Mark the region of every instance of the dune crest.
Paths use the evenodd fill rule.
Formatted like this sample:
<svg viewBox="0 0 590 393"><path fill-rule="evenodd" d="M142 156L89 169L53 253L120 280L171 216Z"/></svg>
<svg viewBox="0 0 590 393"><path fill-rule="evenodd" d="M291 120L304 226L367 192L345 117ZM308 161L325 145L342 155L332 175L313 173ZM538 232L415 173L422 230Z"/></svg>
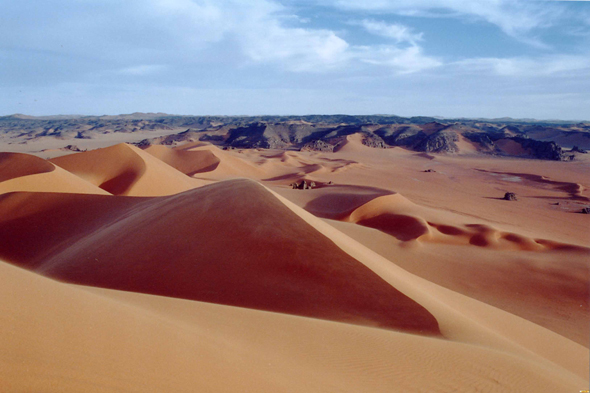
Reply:
<svg viewBox="0 0 590 393"><path fill-rule="evenodd" d="M100 194L109 195L109 193L93 185L41 158L27 154L15 153L0 153L0 194L23 191L32 192L52 192L67 193Z"/></svg>
<svg viewBox="0 0 590 393"><path fill-rule="evenodd" d="M55 158L50 161L89 182L114 195L141 196L152 196L169 195L188 190L203 184L188 177L157 158L133 146L125 144L120 144L109 147Z"/></svg>
<svg viewBox="0 0 590 393"><path fill-rule="evenodd" d="M449 244L478 246L496 250L546 251L557 250L567 250L590 253L590 248L547 240L527 237L519 234L501 230L488 224L471 222L467 219L456 214L418 206L400 194L395 194L378 197L357 208L343 220L377 229L389 234L401 241L415 240Z"/></svg>
<svg viewBox="0 0 590 393"><path fill-rule="evenodd" d="M51 172L55 170L55 166L45 160L35 156L21 153L0 153L0 183L11 179L35 174Z"/></svg>
<svg viewBox="0 0 590 393"><path fill-rule="evenodd" d="M25 212L0 223L0 234L11 233L20 242L3 245L0 251L2 257L48 276L73 283L246 307L434 335L439 335L437 320L421 306L400 293L364 266L343 252L293 213L264 188L252 181L234 180L203 187L169 197L138 200L134 198L77 197L73 195L66 199L53 195L13 195L14 203L6 205L10 211L19 211L18 205L40 206L38 210ZM80 216L84 215L85 231L74 227L68 234L64 212L73 210ZM63 230L48 238L49 225ZM38 228L28 232L26 228Z"/></svg>
<svg viewBox="0 0 590 393"><path fill-rule="evenodd" d="M208 150L194 151L179 149L173 149L160 145L152 145L143 150L162 161L188 176L192 176L199 173L208 172L215 170L219 166L220 160L212 151Z"/></svg>

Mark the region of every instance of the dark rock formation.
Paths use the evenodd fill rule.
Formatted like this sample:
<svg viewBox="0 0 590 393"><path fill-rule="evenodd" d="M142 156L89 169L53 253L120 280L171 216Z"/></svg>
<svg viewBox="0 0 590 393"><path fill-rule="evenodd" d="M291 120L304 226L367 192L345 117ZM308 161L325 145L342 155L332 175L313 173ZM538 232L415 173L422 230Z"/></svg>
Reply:
<svg viewBox="0 0 590 393"><path fill-rule="evenodd" d="M86 149L80 149L78 146L74 145L68 145L63 148L66 150L68 150L76 152L84 152L88 150Z"/></svg>
<svg viewBox="0 0 590 393"><path fill-rule="evenodd" d="M577 146L573 146L573 148L569 151L572 152L576 152L584 154L587 154L587 150L581 148Z"/></svg>
<svg viewBox="0 0 590 393"><path fill-rule="evenodd" d="M329 152L333 152L335 147L334 145L328 143L321 140L315 140L315 141L307 143L299 150L304 151L314 151Z"/></svg>
<svg viewBox="0 0 590 393"><path fill-rule="evenodd" d="M506 192L503 198L505 200L512 201L516 201L518 200L515 193L510 192Z"/></svg>
<svg viewBox="0 0 590 393"><path fill-rule="evenodd" d="M590 207L584 207L581 211L582 214L590 214Z"/></svg>
<svg viewBox="0 0 590 393"><path fill-rule="evenodd" d="M303 190L308 189L312 189L317 187L316 183L312 181L308 183L306 180L301 180L303 181L291 183L290 185L292 188L293 189L298 189Z"/></svg>
<svg viewBox="0 0 590 393"><path fill-rule="evenodd" d="M548 142L540 141L522 137L514 137L509 139L513 140L521 145L525 149L529 149L533 157L538 159L551 160L561 161L568 160L562 149L559 145L554 142Z"/></svg>
<svg viewBox="0 0 590 393"><path fill-rule="evenodd" d="M430 135L422 141L416 146L416 150L431 153L454 153L459 151L458 146L454 142L460 140L455 132L448 132L443 130L437 132Z"/></svg>
<svg viewBox="0 0 590 393"><path fill-rule="evenodd" d="M383 127L374 131L374 134L382 138L384 142L391 146L399 146L412 148L418 144L427 137L427 134L423 132L420 128L413 126L403 126L401 127Z"/></svg>
<svg viewBox="0 0 590 393"><path fill-rule="evenodd" d="M436 172L436 171L432 169L429 169L422 171L428 173L432 173Z"/></svg>
<svg viewBox="0 0 590 393"><path fill-rule="evenodd" d="M475 133L471 132L469 133L465 133L464 136L471 141L478 144L483 148L487 150L492 150L496 147L495 146L494 142L488 134L484 133Z"/></svg>
<svg viewBox="0 0 590 393"><path fill-rule="evenodd" d="M371 133L367 133L363 135L362 143L365 145L372 148L382 148L384 149L388 147L382 138L377 135Z"/></svg>

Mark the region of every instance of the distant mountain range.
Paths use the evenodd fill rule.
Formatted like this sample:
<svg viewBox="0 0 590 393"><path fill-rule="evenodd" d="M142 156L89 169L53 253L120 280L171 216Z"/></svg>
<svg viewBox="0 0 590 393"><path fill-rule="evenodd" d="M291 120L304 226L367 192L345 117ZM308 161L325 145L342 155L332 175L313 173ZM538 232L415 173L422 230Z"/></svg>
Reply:
<svg viewBox="0 0 590 393"><path fill-rule="evenodd" d="M378 148L398 146L412 150L430 153L480 153L516 156L554 160L570 160L590 147L590 122L541 121L525 119L445 119L430 117L413 117L407 118L390 115L359 115L253 116L180 116L161 113L134 113L114 116L59 116L35 117L17 114L0 118L0 135L28 140L49 137L61 139L93 139L97 134L128 133L163 130L171 131L168 136L148 138L139 145L160 144L174 145L188 141L207 141L228 148L251 148L292 149L334 151L340 146L348 135L360 133L366 146ZM575 148L572 152L566 152L563 148Z"/></svg>

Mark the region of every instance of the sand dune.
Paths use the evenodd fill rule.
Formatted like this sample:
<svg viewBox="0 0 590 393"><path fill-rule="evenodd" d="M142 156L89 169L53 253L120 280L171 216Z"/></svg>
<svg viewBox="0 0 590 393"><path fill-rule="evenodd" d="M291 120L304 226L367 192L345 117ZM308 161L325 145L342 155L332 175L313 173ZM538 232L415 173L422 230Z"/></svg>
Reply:
<svg viewBox="0 0 590 393"><path fill-rule="evenodd" d="M133 146L124 144L120 144L109 147L55 158L50 161L89 182L114 195L143 196L150 196L169 195L187 190L203 184L190 178L163 162Z"/></svg>
<svg viewBox="0 0 590 393"><path fill-rule="evenodd" d="M399 194L385 195L386 190L381 190L381 194L349 186L336 187L332 189L327 188L305 192L294 190L281 193L318 216L356 223L379 230L387 235L381 237L373 232L361 233L362 243L370 245L377 252L410 271L453 290L463 293L531 320L588 347L589 343L587 332L590 325L590 294L588 284L590 280L590 248L527 236L500 228L481 220L418 205ZM359 232L345 227L352 234Z"/></svg>
<svg viewBox="0 0 590 393"><path fill-rule="evenodd" d="M421 207L411 202L399 194L377 197L354 211L344 220L381 230L403 241L415 240L437 242L449 244L460 244L478 246L498 250L514 249L526 251L561 250L571 250L590 254L590 248L573 245L542 239L535 239L515 233L503 231L479 220L467 221L463 217L429 208Z"/></svg>
<svg viewBox="0 0 590 393"><path fill-rule="evenodd" d="M123 198L81 197L77 202L74 194L67 199L54 195L17 194L9 196L9 202L0 204L7 207L8 212L21 212L17 218L7 217L0 225L0 234L10 234L19 241L3 245L0 251L2 257L46 275L70 282L116 289L205 301L385 327L437 335L437 321L418 304L401 294L365 267L335 247L319 233L292 213L263 188L252 181L240 180L220 183L166 198L145 200ZM74 225L68 234L69 216L64 212L72 212L86 226L85 233ZM26 211L26 206L38 206L40 210Z"/></svg>
<svg viewBox="0 0 590 393"><path fill-rule="evenodd" d="M18 153L0 153L0 194L18 191L39 192L77 193L90 194L101 194L108 195L109 193L91 184L43 159L31 155Z"/></svg>
<svg viewBox="0 0 590 393"><path fill-rule="evenodd" d="M404 392L437 391L446 386L456 386L458 392L471 392L475 387L492 392L518 391L567 392L580 388L582 380L508 354L475 346L357 326L197 302L113 291L91 290L55 282L0 262L0 308L0 373L5 391L84 392L142 391L147 392L241 391L274 392L323 392L336 390L346 392L390 392L401 388Z"/></svg>
<svg viewBox="0 0 590 393"><path fill-rule="evenodd" d="M482 158L461 139L461 157L418 154L400 149L373 149L362 144L362 134L349 135L336 153L265 150L222 150L208 143L194 142L174 147L150 146L145 151L123 144L46 161L32 156L0 154L0 260L0 280L0 386L2 391L93 392L153 391L358 392L474 392L572 392L588 386L590 306L590 255L586 216L573 213L588 201L587 162L545 163L522 160ZM293 190L287 184L300 179L314 180L319 187L312 190ZM517 192L518 202L500 201L505 191ZM433 134L438 126L433 123L425 131Z"/></svg>
<svg viewBox="0 0 590 393"><path fill-rule="evenodd" d="M587 378L588 362L588 352L586 348L556 334L527 321L454 292L445 289L409 273L325 223L318 218L302 210L282 197L278 198L307 222L326 236L344 251L364 264L397 289L418 302L436 317L442 333L446 338L500 349L527 357L532 353L536 354L532 359L545 359L562 367L580 377ZM502 325L497 323L503 321Z"/></svg>
<svg viewBox="0 0 590 393"><path fill-rule="evenodd" d="M19 177L41 173L47 173L55 170L55 166L45 160L32 155L17 153L0 153L0 182Z"/></svg>
<svg viewBox="0 0 590 393"><path fill-rule="evenodd" d="M178 149L173 149L160 145L152 145L144 150L152 155L190 177L198 173L207 172L215 170L220 163L220 159L209 150L193 151Z"/></svg>
<svg viewBox="0 0 590 393"><path fill-rule="evenodd" d="M239 157L231 152L222 150L214 145L197 142L180 146L175 149L190 152L208 152L212 154L220 160L218 165L211 171L204 173L199 173L195 177L199 179L216 180L222 180L242 177L246 177L254 179L260 179L268 175L265 171Z"/></svg>

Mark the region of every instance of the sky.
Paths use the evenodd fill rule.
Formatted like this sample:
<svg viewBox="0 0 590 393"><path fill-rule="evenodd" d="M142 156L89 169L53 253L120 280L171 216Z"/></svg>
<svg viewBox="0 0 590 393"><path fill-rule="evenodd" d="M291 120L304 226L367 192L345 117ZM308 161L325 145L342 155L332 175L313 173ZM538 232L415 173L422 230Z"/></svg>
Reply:
<svg viewBox="0 0 590 393"><path fill-rule="evenodd" d="M98 0L0 0L0 114L54 115L63 114L99 115L139 112L161 112L186 115L232 115L387 114L403 116L422 116L590 120L590 1L508 0Z"/></svg>

